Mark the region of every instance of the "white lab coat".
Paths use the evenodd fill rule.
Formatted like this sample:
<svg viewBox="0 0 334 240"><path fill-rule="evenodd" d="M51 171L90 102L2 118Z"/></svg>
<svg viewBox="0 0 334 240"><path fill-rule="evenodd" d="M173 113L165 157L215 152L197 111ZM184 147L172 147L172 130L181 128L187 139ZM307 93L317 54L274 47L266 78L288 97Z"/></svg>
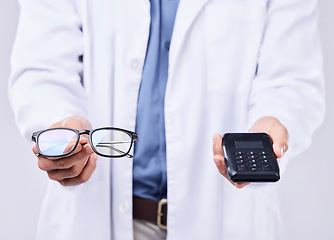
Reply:
<svg viewBox="0 0 334 240"><path fill-rule="evenodd" d="M247 131L253 122L263 116L275 116L286 126L290 134L290 149L282 163L309 146L311 135L322 120L324 111L321 51L317 34L316 11L316 0L180 0L170 49L169 72L165 101L165 119L167 154L168 194L168 239L177 240L191 239L230 240L264 240L281 239L281 228L275 184L253 185L238 190L219 174L212 159L212 134L218 133ZM33 131L42 129L68 116L77 115L85 116L92 122L94 127L115 126L135 130L137 97L149 34L150 18L150 5L148 0L20 0L21 14L17 37L13 51L12 72L9 88L11 101L18 125L28 139ZM110 159L100 158L95 172L88 182L76 187L63 187L56 182L49 182L42 208L36 239L51 240L97 240L129 240L133 238L132 223L132 159ZM83 64L79 59L83 55Z"/></svg>

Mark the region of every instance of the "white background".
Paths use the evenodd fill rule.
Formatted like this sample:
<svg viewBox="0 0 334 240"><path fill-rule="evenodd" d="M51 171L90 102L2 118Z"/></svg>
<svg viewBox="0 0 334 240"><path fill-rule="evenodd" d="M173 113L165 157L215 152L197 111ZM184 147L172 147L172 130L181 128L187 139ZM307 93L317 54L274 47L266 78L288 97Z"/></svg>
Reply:
<svg viewBox="0 0 334 240"><path fill-rule="evenodd" d="M327 114L324 123L314 136L312 146L305 152L289 163L285 174L278 184L280 196L280 205L287 240L301 239L306 240L334 240L334 153L333 139L334 133L333 128L334 118L334 97L331 93L334 89L333 81L334 75L334 13L334 0L320 0L319 28L323 45L325 64ZM15 34L19 11L16 0L0 0L0 126L1 130L0 143L1 150L0 167L0 240L29 240L33 239L46 182L46 175L38 169L35 156L31 153L31 144L21 137L14 122L14 118L9 105L7 93L7 81L10 70L9 58Z"/></svg>

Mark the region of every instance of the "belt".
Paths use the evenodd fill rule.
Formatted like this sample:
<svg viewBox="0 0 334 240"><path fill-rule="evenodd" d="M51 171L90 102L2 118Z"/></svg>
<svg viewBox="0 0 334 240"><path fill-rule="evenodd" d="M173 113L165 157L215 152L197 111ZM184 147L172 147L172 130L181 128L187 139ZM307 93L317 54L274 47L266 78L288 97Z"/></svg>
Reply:
<svg viewBox="0 0 334 240"><path fill-rule="evenodd" d="M148 221L153 223L159 226L162 230L167 230L167 199L162 199L159 201L157 201L149 199L145 199L133 196L133 218L136 219Z"/></svg>

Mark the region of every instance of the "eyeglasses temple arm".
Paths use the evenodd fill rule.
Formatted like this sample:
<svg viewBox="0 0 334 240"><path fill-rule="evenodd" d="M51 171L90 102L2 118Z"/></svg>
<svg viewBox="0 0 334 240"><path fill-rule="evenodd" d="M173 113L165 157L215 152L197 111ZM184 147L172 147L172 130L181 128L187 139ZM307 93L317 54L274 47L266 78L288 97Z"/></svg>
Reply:
<svg viewBox="0 0 334 240"><path fill-rule="evenodd" d="M115 151L120 153L125 154L126 154L126 156L129 158L133 158L133 155L130 154L120 150L111 146L102 145L104 144L108 144L109 142L107 143L100 143L95 146L98 147L106 147L110 148Z"/></svg>

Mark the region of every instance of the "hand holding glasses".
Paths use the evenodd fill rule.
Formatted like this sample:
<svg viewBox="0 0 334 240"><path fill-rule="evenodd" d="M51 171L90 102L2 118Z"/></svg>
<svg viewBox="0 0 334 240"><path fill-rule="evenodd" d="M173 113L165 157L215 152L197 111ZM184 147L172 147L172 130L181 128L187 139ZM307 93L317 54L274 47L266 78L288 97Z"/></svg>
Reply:
<svg viewBox="0 0 334 240"><path fill-rule="evenodd" d="M123 129L110 127L105 127L92 130L77 130L69 128L51 128L33 133L32 139L36 144L38 152L37 156L48 157L64 157L70 155L76 148L79 142L80 136L82 134L88 134L90 144L94 152L99 155L105 157L118 158L126 156L130 158L134 157L129 153L134 142L138 141L138 135L134 132Z"/></svg>

